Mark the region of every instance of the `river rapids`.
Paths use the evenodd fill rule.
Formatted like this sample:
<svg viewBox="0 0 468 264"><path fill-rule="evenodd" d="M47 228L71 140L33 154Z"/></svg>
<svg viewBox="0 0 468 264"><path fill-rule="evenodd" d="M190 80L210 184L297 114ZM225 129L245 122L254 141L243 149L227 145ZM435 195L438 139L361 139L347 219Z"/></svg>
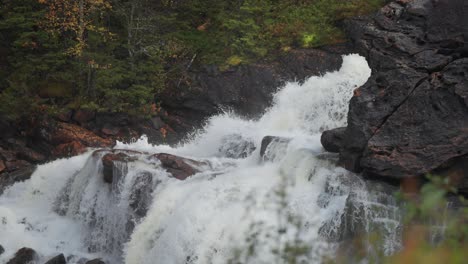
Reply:
<svg viewBox="0 0 468 264"><path fill-rule="evenodd" d="M342 243L354 232L360 231L362 236L376 230L383 236L382 250L389 254L400 248L400 212L391 195L368 183L359 176L336 166L336 156L324 151L320 143L321 132L328 129L345 126L349 101L355 89L365 83L372 72L363 56L352 54L343 57L343 64L340 70L309 78L302 83L290 82L277 90L271 107L257 119L247 120L228 112L210 118L202 130L197 131L186 141L175 147L164 145L150 145L144 137L128 144L118 143L114 149L139 151L130 162L123 163L115 170L112 185L103 181L101 153L90 151L82 155L67 159L63 159L39 166L29 181L13 184L0 197L0 243L6 250L0 257L0 263L6 263L20 247L31 247L38 253L37 263L42 263L62 252L70 263L85 263L88 259L101 258L110 264L249 263L285 263L291 248L299 249L293 257L300 263L321 263L326 257L333 256ZM167 153L200 161L199 172L183 181L177 179L148 156L155 153ZM266 147L264 155L260 156L260 144L264 136L279 137Z"/></svg>

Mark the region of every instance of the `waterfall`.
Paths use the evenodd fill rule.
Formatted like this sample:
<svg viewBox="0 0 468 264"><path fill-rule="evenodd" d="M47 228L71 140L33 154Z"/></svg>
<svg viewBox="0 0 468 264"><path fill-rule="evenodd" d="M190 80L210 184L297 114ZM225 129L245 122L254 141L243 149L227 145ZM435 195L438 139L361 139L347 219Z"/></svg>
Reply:
<svg viewBox="0 0 468 264"><path fill-rule="evenodd" d="M272 106L257 119L249 121L228 112L210 118L203 129L193 134L190 140L175 147L148 144L144 137L130 144L118 143L113 150L90 151L86 154L41 165L28 181L16 184L7 189L0 198L0 243L7 251L0 256L0 262L6 262L21 246L35 249L40 255L39 264L61 252L69 257L69 263L83 263L84 259L102 258L109 263L147 264L162 263L282 263L281 258L291 244L303 250L298 259L317 264L325 255L331 255L352 236L378 231L384 236L382 248L389 254L400 248L400 211L392 195L393 187L375 183L371 185L356 175L336 166L336 156L323 151L319 137L324 130L346 125L348 103L355 89L366 82L372 72L363 57L353 54L344 56L341 70L309 78L303 83L288 83L275 94ZM165 153L184 157L196 173L184 180L180 180L155 157L154 153ZM109 153L125 157L113 163L111 180L105 179L104 156ZM260 156L262 139L266 136L274 136L273 140Z"/></svg>

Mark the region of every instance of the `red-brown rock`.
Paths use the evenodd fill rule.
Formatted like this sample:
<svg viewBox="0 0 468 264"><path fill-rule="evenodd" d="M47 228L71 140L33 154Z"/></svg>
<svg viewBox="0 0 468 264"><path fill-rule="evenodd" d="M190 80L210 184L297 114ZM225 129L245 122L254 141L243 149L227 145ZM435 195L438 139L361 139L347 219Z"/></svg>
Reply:
<svg viewBox="0 0 468 264"><path fill-rule="evenodd" d="M189 177L199 172L198 167L205 165L207 165L207 163L177 156L171 154L163 153L159 153L152 156L160 161L163 168L165 168L168 172L172 174L172 176L180 180L184 180Z"/></svg>
<svg viewBox="0 0 468 264"><path fill-rule="evenodd" d="M1 160L0 161L0 173L3 172L6 168L6 167L5 163Z"/></svg>
<svg viewBox="0 0 468 264"><path fill-rule="evenodd" d="M96 115L94 111L82 109L78 110L77 110L73 116L73 119L82 125L94 119Z"/></svg>
<svg viewBox="0 0 468 264"><path fill-rule="evenodd" d="M71 119L73 114L72 111L65 111L61 113L60 113L57 115L57 119L64 122L69 122Z"/></svg>
<svg viewBox="0 0 468 264"><path fill-rule="evenodd" d="M13 171L32 165L28 162L23 160L13 160L11 161L6 161L5 164L8 172L9 171Z"/></svg>
<svg viewBox="0 0 468 264"><path fill-rule="evenodd" d="M19 159L23 159L28 161L31 162L36 162L36 163L45 161L46 159L46 157L40 153L28 148L21 148L23 149L19 149L17 155L16 155Z"/></svg>
<svg viewBox="0 0 468 264"><path fill-rule="evenodd" d="M113 182L114 174L114 168L115 162L128 162L134 160L134 158L122 152L117 152L119 153L109 153L104 155L101 159L103 167L103 178L106 183L111 183ZM135 153L133 152L129 152L133 154Z"/></svg>
<svg viewBox="0 0 468 264"><path fill-rule="evenodd" d="M59 157L68 157L78 155L83 153L86 151L87 147L80 142L78 141L73 141L73 142L61 144L55 147L53 151L52 152L53 155Z"/></svg>
<svg viewBox="0 0 468 264"><path fill-rule="evenodd" d="M108 183L112 183L114 179L114 173L115 163L118 162L125 163L127 162L136 160L135 155L142 154L141 152L130 150L114 150L111 152L106 154L101 158L103 169L103 171L104 181ZM95 153L96 154L105 150L99 150L93 153Z"/></svg>
<svg viewBox="0 0 468 264"><path fill-rule="evenodd" d="M86 129L76 125L65 123L59 123L57 127L56 132L52 140L57 142L64 143L75 141L79 141L85 145L89 147L108 147L113 144L112 140L102 138L98 136L92 132Z"/></svg>
<svg viewBox="0 0 468 264"><path fill-rule="evenodd" d="M106 126L105 127L101 129L101 131L104 135L111 136L115 136L119 134L120 130L120 129L116 127Z"/></svg>
<svg viewBox="0 0 468 264"><path fill-rule="evenodd" d="M16 156L15 152L8 150L6 150L0 147L0 157L4 157L2 158L6 161L10 161L18 159L16 157Z"/></svg>

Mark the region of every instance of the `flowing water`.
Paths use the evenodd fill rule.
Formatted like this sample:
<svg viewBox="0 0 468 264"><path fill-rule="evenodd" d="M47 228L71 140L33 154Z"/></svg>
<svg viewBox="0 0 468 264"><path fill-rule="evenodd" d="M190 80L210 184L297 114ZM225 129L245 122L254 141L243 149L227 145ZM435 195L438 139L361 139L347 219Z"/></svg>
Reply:
<svg viewBox="0 0 468 264"><path fill-rule="evenodd" d="M0 243L7 251L0 256L0 262L5 263L21 246L35 249L41 255L38 264L62 252L69 258L69 263L83 263L85 259L101 257L109 263L147 264L196 263L283 263L280 256L292 246L306 249L297 256L306 263L318 263L327 254L333 255L339 243L357 234L364 235L376 230L384 237L383 250L388 254L400 248L399 227L399 208L388 191L336 166L336 156L324 152L320 143L321 131L346 125L347 108L354 89L366 82L371 72L364 58L357 55L346 55L341 70L306 80L303 84L289 82L275 94L272 106L258 120L245 120L231 113L227 113L210 118L204 128L193 135L191 140L177 147L149 145L144 137L130 144L118 143L115 149L128 149L140 151L131 153L132 161L116 163L112 185L103 181L101 157L107 152L93 152L39 166L30 180L10 186L0 198ZM183 181L174 178L149 154L162 152L190 158L201 162L197 168L202 171ZM260 158L260 143L266 135L281 137L269 145L264 155Z"/></svg>

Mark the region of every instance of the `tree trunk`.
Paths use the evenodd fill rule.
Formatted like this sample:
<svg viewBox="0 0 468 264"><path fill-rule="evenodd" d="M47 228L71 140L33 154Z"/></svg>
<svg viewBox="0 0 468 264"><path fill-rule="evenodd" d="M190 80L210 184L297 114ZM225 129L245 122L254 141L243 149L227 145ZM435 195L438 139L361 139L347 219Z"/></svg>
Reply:
<svg viewBox="0 0 468 264"><path fill-rule="evenodd" d="M85 5L84 0L79 0L79 19L78 24L79 22L78 32L78 36L77 36L79 44L79 53L81 54L85 41L85 36L84 36L86 24L85 23L85 13L84 15L85 9L84 11Z"/></svg>

